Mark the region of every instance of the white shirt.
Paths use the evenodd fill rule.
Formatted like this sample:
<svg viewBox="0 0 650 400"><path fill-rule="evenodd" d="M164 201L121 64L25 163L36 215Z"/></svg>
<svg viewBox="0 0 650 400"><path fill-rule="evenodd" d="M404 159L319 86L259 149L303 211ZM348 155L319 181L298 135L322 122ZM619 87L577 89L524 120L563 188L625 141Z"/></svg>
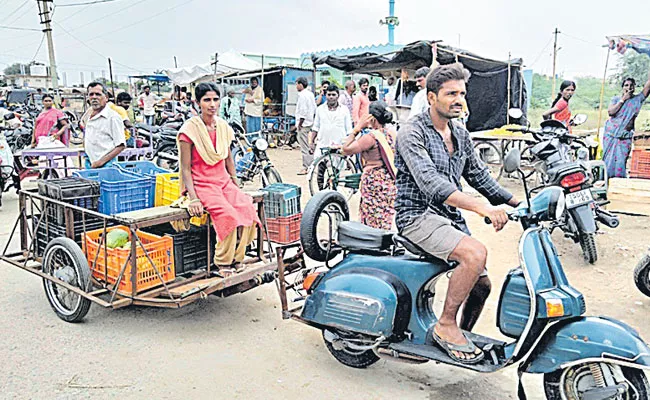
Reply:
<svg viewBox="0 0 650 400"><path fill-rule="evenodd" d="M306 88L299 92L295 112L296 126L298 126L300 118L304 118L303 127L311 127L314 121L314 116L316 111L316 107L315 98L312 92L307 88Z"/></svg>
<svg viewBox="0 0 650 400"><path fill-rule="evenodd" d="M330 147L335 144L339 145L343 144L343 140L352 132L352 125L350 113L347 107L339 104L335 110L331 111L326 103L317 107L312 130L317 132L316 147L318 149L326 147ZM320 154L318 151L314 154Z"/></svg>
<svg viewBox="0 0 650 400"><path fill-rule="evenodd" d="M414 97L411 106L410 113L408 119L409 119L416 115L420 114L428 109L429 105L427 97L427 89L420 89Z"/></svg>
<svg viewBox="0 0 650 400"><path fill-rule="evenodd" d="M246 94L244 99L253 99L254 102L252 103L245 102L244 110L244 114L248 116L257 117L262 117L263 111L263 92L262 87L258 86L253 90L252 94Z"/></svg>
<svg viewBox="0 0 650 400"><path fill-rule="evenodd" d="M155 111L154 106L158 100L157 96L154 94L150 92L148 96L144 93L139 96L139 99L143 101L143 114L146 116L150 116L155 114Z"/></svg>
<svg viewBox="0 0 650 400"><path fill-rule="evenodd" d="M385 97L384 101L390 106L395 105L396 101L395 98L397 86L396 84L391 85L393 86L388 86L388 90Z"/></svg>
<svg viewBox="0 0 650 400"><path fill-rule="evenodd" d="M124 130L124 125L121 117L107 105L100 113L89 119L85 127L84 140L85 152L91 162L97 161L116 147L120 145L124 145L126 141Z"/></svg>

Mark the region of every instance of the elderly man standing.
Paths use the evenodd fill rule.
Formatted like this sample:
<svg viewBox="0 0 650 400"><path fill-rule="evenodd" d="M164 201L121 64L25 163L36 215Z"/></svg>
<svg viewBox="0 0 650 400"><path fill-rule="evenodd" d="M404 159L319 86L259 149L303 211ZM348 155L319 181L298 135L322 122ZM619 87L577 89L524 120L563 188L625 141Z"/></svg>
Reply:
<svg viewBox="0 0 650 400"><path fill-rule="evenodd" d="M246 95L244 100L245 104L244 113L246 116L246 132L256 132L261 130L262 117L263 113L263 90L259 85L258 78L254 77L250 79L250 89Z"/></svg>
<svg viewBox="0 0 650 400"><path fill-rule="evenodd" d="M107 167L112 164L117 156L124 150L126 141L122 117L117 113L107 106L108 99L106 87L101 83L97 82L91 82L87 88L87 95L90 103L91 109L88 120L85 126L84 140L84 144L86 156L86 169Z"/></svg>
<svg viewBox="0 0 650 400"><path fill-rule="evenodd" d="M303 77L296 78L296 88L299 93L296 106L295 115L297 135L297 139L301 149L303 166L297 175L306 175L309 167L313 160L313 156L311 151L311 147L309 143L309 137L314 118L316 107L315 99L313 93L309 90L307 78Z"/></svg>
<svg viewBox="0 0 650 400"><path fill-rule="evenodd" d="M220 108L219 112L219 116L225 120L229 123L235 123L241 126L241 120L240 103L235 94L235 90L231 87L227 89L227 97L221 100Z"/></svg>
<svg viewBox="0 0 650 400"><path fill-rule="evenodd" d="M361 78L359 81L359 86L360 92L355 95L353 99L352 119L355 125L364 120L369 113L369 109L370 101L368 97L368 92L369 82L367 78Z"/></svg>
<svg viewBox="0 0 650 400"><path fill-rule="evenodd" d="M351 117L353 108L353 96L356 90L356 85L354 81L348 80L345 84L345 89L339 93L339 99L338 103L342 106L347 108Z"/></svg>
<svg viewBox="0 0 650 400"><path fill-rule="evenodd" d="M429 110L429 104L427 98L427 93L426 84L427 76L430 71L430 67L421 67L416 71L415 76L416 83L419 89L419 90L413 99L409 116L409 119L416 115Z"/></svg>

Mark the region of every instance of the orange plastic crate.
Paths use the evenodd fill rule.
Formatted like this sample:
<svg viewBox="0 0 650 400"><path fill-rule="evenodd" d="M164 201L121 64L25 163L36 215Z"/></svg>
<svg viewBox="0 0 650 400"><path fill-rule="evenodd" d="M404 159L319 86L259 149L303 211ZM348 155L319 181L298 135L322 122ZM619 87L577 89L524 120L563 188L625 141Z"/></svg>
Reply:
<svg viewBox="0 0 650 400"><path fill-rule="evenodd" d="M270 241L281 244L287 244L295 242L300 239L300 226L302 214L300 213L292 216L272 218L266 218L268 233L268 237Z"/></svg>
<svg viewBox="0 0 650 400"><path fill-rule="evenodd" d="M650 179L650 149L634 149L632 151L630 173L629 172L630 177L635 178L641 178Z"/></svg>
<svg viewBox="0 0 650 400"><path fill-rule="evenodd" d="M136 234L144 246L146 253L139 244L136 248L136 263L137 267L136 286L136 292L139 293L147 289L162 285L162 281L149 261L147 255L151 258L164 282L175 280L175 273L173 249L173 238L166 236L162 237L137 230ZM84 250L94 277L110 284L115 284L122 268L130 256L131 250L115 249L105 248L104 244L100 245L103 229L86 232L83 238ZM118 285L118 294L132 295L132 266L130 260ZM129 230L125 227L115 227L107 228L107 232L116 229ZM97 262L93 269L93 263L98 251ZM105 259L107 267L106 276L104 271Z"/></svg>

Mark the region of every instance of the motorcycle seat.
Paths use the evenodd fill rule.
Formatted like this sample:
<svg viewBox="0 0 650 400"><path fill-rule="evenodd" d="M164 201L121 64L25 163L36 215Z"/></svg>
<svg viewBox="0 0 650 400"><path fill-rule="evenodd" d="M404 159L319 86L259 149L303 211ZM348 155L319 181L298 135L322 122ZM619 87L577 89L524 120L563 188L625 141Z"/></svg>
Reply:
<svg viewBox="0 0 650 400"><path fill-rule="evenodd" d="M160 131L161 128L158 126L154 126L143 123L136 123L135 126L135 128L142 129L148 132L150 132L152 133Z"/></svg>
<svg viewBox="0 0 650 400"><path fill-rule="evenodd" d="M390 250L393 244L393 238L395 232L388 231L367 226L355 221L344 221L339 224L338 229L338 241L340 246L349 251L365 251L380 252Z"/></svg>

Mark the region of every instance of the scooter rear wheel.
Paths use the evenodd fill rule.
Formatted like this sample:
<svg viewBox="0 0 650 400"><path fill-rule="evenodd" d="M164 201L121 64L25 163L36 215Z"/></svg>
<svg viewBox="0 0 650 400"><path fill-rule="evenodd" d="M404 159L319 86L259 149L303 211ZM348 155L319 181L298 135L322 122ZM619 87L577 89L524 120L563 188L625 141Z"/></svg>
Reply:
<svg viewBox="0 0 650 400"><path fill-rule="evenodd" d="M552 372L544 375L544 386L546 398L550 400L577 400L582 399L585 392L598 388L597 380L592 373L589 364L583 364ZM626 393L615 398L628 400L639 399L647 399L650 392L650 386L646 377L642 370L624 367L620 367L606 363L599 363L601 370L609 375L614 375L614 368L620 368L625 382L618 382L628 384L628 389ZM609 369L607 372L605 368Z"/></svg>
<svg viewBox="0 0 650 400"><path fill-rule="evenodd" d="M328 341L325 337L325 330L323 330L323 339L328 350L337 361L347 366L355 368L365 368L375 363L380 359L373 350L354 350L349 348L342 344L343 348L341 349L337 349L334 344Z"/></svg>
<svg viewBox="0 0 650 400"><path fill-rule="evenodd" d="M634 273L634 280L637 287L643 294L650 297L650 254L646 254L639 262L635 268Z"/></svg>

